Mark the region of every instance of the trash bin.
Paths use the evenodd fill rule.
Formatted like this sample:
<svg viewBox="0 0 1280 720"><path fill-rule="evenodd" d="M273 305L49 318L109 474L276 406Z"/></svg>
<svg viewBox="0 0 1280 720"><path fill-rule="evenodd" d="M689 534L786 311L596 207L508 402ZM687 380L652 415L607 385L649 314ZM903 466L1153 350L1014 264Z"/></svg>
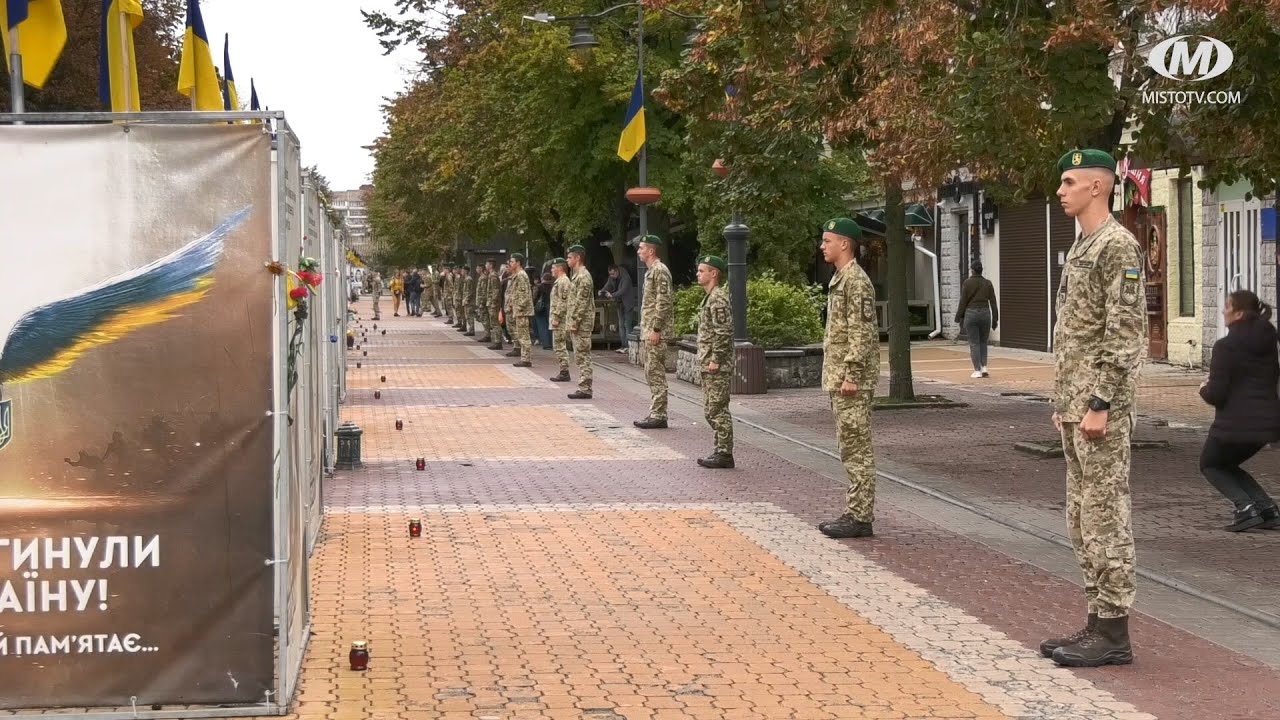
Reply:
<svg viewBox="0 0 1280 720"><path fill-rule="evenodd" d="M735 346L735 360L734 373L730 389L731 395L765 394L767 390L764 348L752 344L744 343Z"/></svg>

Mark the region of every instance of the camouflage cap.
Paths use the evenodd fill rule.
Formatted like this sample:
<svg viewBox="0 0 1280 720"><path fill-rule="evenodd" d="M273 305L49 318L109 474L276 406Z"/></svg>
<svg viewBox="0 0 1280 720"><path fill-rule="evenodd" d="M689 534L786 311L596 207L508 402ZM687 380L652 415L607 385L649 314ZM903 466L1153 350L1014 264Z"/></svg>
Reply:
<svg viewBox="0 0 1280 720"><path fill-rule="evenodd" d="M639 242L656 246L663 246L663 241L658 236L650 234L651 235L646 235L639 238Z"/></svg>
<svg viewBox="0 0 1280 720"><path fill-rule="evenodd" d="M1060 173L1073 169L1094 168L1105 169L1114 173L1117 166L1116 159L1108 152L1096 149L1074 149L1064 154L1059 160L1057 166Z"/></svg>
<svg viewBox="0 0 1280 720"><path fill-rule="evenodd" d="M718 269L722 274L727 273L727 264L723 258L713 255L703 255L698 260L699 264L704 264Z"/></svg>
<svg viewBox="0 0 1280 720"><path fill-rule="evenodd" d="M862 236L862 231L855 221L846 217L830 219L824 226L824 232L830 232L851 239L860 239Z"/></svg>

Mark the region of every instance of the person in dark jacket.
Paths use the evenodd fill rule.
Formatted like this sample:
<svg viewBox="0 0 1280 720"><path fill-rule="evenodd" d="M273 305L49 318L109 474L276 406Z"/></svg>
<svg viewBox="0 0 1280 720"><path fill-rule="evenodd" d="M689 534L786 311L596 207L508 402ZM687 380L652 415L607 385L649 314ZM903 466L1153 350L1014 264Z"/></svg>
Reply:
<svg viewBox="0 0 1280 720"><path fill-rule="evenodd" d="M1280 438L1280 396L1276 393L1280 375L1276 328L1270 323L1271 309L1251 291L1241 290L1229 294L1223 313L1229 333L1214 344L1209 376L1199 389L1202 399L1215 407L1215 415L1200 458L1200 471L1213 486L1236 506L1233 522L1224 529L1235 532L1258 528L1273 528L1280 524L1280 515L1274 501L1249 473L1240 467L1267 444Z"/></svg>
<svg viewBox="0 0 1280 720"><path fill-rule="evenodd" d="M971 378L990 377L987 369L988 347L990 332L998 327L998 309L995 290L991 281L983 277L983 265L978 259L971 264L972 275L962 284L961 300L956 312L955 323L963 325L970 347L971 361L974 368Z"/></svg>
<svg viewBox="0 0 1280 720"><path fill-rule="evenodd" d="M543 349L552 350L549 309L553 279L549 271L543 274L541 281L533 286L533 296L535 313L533 317L533 331L535 341L539 343Z"/></svg>

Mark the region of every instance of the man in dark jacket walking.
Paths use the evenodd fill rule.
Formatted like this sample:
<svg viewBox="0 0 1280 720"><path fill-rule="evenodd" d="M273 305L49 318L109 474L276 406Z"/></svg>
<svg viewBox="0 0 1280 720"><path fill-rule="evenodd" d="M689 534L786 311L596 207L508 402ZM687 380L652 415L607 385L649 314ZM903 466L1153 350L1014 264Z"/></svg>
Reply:
<svg viewBox="0 0 1280 720"><path fill-rule="evenodd" d="M1233 521L1225 530L1236 532L1257 528L1273 528L1280 524L1280 514L1274 501L1250 474L1240 467L1267 444L1280 438L1280 396L1276 393L1280 375L1276 329L1270 322L1271 309L1251 291L1239 290L1228 296L1223 313L1229 334L1214 344L1209 377L1199 388L1202 399L1215 407L1215 416L1200 457L1200 468L1206 479L1236 507Z"/></svg>
<svg viewBox="0 0 1280 720"><path fill-rule="evenodd" d="M615 303L619 333L619 347L617 352L621 353L626 352L627 338L632 326L632 317L635 301L635 294L632 282L626 270L617 265L609 265L608 270L608 279L599 294Z"/></svg>

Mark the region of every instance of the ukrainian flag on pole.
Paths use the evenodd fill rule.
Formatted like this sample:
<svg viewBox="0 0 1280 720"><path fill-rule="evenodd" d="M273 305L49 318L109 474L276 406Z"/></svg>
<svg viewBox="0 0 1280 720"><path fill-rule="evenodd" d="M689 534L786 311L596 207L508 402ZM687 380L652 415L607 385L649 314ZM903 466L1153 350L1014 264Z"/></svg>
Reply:
<svg viewBox="0 0 1280 720"><path fill-rule="evenodd" d="M198 0L187 0L187 17L180 62L177 90L180 94L191 97L193 111L223 111L224 102Z"/></svg>
<svg viewBox="0 0 1280 720"><path fill-rule="evenodd" d="M140 106L135 49L132 32L143 22L143 9L140 0L102 0L102 16L99 61L99 94L103 107L113 112L139 112Z"/></svg>
<svg viewBox="0 0 1280 720"><path fill-rule="evenodd" d="M240 111L240 105L229 55L229 33L224 35L224 90L223 94L224 110L231 111Z"/></svg>
<svg viewBox="0 0 1280 720"><path fill-rule="evenodd" d="M643 94L643 79L641 73L638 71L618 147L617 153L620 158L628 162L640 151L646 140L646 133Z"/></svg>
<svg viewBox="0 0 1280 720"><path fill-rule="evenodd" d="M59 58L67 39L67 33L60 0L0 0L0 35L3 39L5 61L7 67L13 50L10 46L10 30L17 28L17 52L22 58L23 80L25 84L38 89L42 89Z"/></svg>

